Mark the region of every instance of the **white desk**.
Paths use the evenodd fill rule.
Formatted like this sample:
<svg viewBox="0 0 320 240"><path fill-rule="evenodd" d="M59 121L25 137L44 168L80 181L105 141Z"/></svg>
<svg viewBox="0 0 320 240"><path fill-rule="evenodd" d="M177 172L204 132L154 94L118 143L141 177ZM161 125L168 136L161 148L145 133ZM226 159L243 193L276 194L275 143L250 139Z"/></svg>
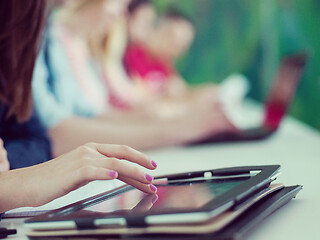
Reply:
<svg viewBox="0 0 320 240"><path fill-rule="evenodd" d="M320 209L319 205L320 193L320 134L314 131L295 120L287 118L278 133L267 140L254 143L238 143L218 145L206 145L188 148L180 148L182 147L164 149L148 152L152 159L159 163L157 174L196 170L236 166L237 165L255 165L278 164L282 165L282 175L278 178L278 182L282 182L288 185L302 184L304 187L297 197L288 204L276 212L268 218L246 237L249 239L259 240L266 239L280 240L289 239L320 239ZM24 235L23 220L10 220L4 219L0 224L0 226L12 227L18 229L18 235L8 239L27 239Z"/></svg>

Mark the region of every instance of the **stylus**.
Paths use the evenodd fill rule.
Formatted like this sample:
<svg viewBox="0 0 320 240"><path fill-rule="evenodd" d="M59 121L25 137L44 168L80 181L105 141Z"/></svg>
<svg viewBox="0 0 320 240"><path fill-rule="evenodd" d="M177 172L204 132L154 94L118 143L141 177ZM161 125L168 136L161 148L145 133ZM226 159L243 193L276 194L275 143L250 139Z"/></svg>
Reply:
<svg viewBox="0 0 320 240"><path fill-rule="evenodd" d="M208 172L203 172L200 174L191 174L189 175L188 173L183 175L184 174L180 174L177 176L170 177L172 176L167 177L168 183L179 182L189 181L210 180L232 179L233 179L249 177L255 176L249 173L251 172L241 173L242 174L227 175L215 175L211 173L213 172L207 171Z"/></svg>
<svg viewBox="0 0 320 240"><path fill-rule="evenodd" d="M192 172L175 174L166 176L160 176L156 178L158 179L165 178L169 180L169 181L174 180L190 179L194 178L198 178L203 177L201 178L220 177L224 177L242 175L249 175L250 173L250 171L244 170L240 168L233 168L232 170L216 169L218 170Z"/></svg>
<svg viewBox="0 0 320 240"><path fill-rule="evenodd" d="M18 232L16 231L18 230L14 229L0 228L0 239L2 239L6 238L10 235L16 234Z"/></svg>

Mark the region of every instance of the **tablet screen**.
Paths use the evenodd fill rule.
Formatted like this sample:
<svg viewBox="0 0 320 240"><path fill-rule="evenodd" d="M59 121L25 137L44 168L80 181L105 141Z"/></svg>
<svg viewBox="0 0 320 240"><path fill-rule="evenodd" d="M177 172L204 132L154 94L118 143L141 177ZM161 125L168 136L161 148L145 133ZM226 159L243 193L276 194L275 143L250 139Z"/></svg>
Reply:
<svg viewBox="0 0 320 240"><path fill-rule="evenodd" d="M212 200L248 179L249 178L240 178L238 179L229 179L209 181L201 181L188 183L182 182L166 185L157 185L158 189L157 194L153 195L149 195L131 187L127 187L128 191L110 198L94 205L84 203L82 210L77 210L77 215L86 216L97 215L97 213L114 215L122 215L128 213L133 213L160 212L168 210L194 210L202 207ZM72 211L67 214L62 214L65 215L72 214Z"/></svg>

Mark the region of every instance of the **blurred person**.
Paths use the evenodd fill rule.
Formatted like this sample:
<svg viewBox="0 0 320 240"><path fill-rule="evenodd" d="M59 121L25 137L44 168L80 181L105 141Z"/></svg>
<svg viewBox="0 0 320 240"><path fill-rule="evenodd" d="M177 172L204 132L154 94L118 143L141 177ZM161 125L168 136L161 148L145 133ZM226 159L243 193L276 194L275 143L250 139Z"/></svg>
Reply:
<svg viewBox="0 0 320 240"><path fill-rule="evenodd" d="M155 29L155 25L157 18L157 13L152 3L148 0L131 0L128 6L127 15L119 18L117 24L114 25L112 30L108 33L104 45L96 52L100 63L102 63L102 68L104 72L109 91L110 102L112 106L118 109L125 110L134 108L144 116L151 114L143 110L143 102L152 96L139 81L132 81L132 76L128 76L127 72L123 64L123 58L128 46L144 45Z"/></svg>
<svg viewBox="0 0 320 240"><path fill-rule="evenodd" d="M105 31L105 35L101 38L100 42L97 41L93 43L89 40L89 45L92 56L100 65L100 69L103 73L103 77L104 81L107 86L109 95L109 101L112 107L116 109L127 110L130 108L132 101L137 102L141 98L143 98L143 92L140 91L139 86L135 85L128 76L124 68L122 61L127 44L128 33L127 32L127 21L126 14L118 14L118 16L113 23L109 30Z"/></svg>
<svg viewBox="0 0 320 240"><path fill-rule="evenodd" d="M150 97L146 98L144 102L150 102L150 98L154 98L157 96L160 101L155 101L163 108L167 109L167 111L176 112L172 105L182 108L186 105L201 101L205 104L217 105L217 86L213 84L206 84L194 87L190 87L175 68L175 62L180 58L187 53L195 37L195 29L191 20L179 11L175 9L170 10L156 22L155 9L149 0L133 0L129 5L129 43L124 58L124 64L130 77L148 92ZM150 23L148 24L143 21L145 15Z"/></svg>
<svg viewBox="0 0 320 240"><path fill-rule="evenodd" d="M58 156L88 142L113 143L123 145L128 145L137 149L146 149L165 146L181 145L197 141L215 133L232 127L230 123L224 120L225 116L213 111L213 105L193 103L186 106L187 110L184 110L170 118L146 117L139 112L139 108L135 111L127 111L123 112L113 111L108 104L108 90L101 79L104 71L99 71L99 65L90 54L90 49L101 46L101 31L106 36L106 30L111 29L105 11L116 1L126 8L126 1L114 0L99 0L89 1L79 0L56 12L57 22L53 22L48 34L46 43L38 60L34 76L33 88L35 104L43 123L48 130L53 146L53 156ZM152 112L159 111L153 106ZM110 16L111 20L116 19ZM98 16L100 20L96 21Z"/></svg>
<svg viewBox="0 0 320 240"><path fill-rule="evenodd" d="M129 44L146 44L146 43L150 37L154 33L157 20L158 16L155 8L150 0L133 0L128 4L128 9L129 21L128 19Z"/></svg>
<svg viewBox="0 0 320 240"><path fill-rule="evenodd" d="M144 52L144 47L150 39L155 30L155 25L157 18L157 13L152 3L148 0L132 0L128 6L128 14L127 21L123 17L121 26L116 26L113 31L109 34L107 43L101 52L103 53L103 57L100 58L105 72L111 97L111 103L114 107L127 110L131 108L142 109L146 100L152 98L153 94L148 91L143 84L139 81L131 74L127 75L127 69L124 69L123 60L124 55L132 53L132 55L139 51ZM141 66L145 64L145 62L141 62ZM137 56L133 56L134 58L138 58ZM128 41L124 41L125 38Z"/></svg>
<svg viewBox="0 0 320 240"><path fill-rule="evenodd" d="M156 29L150 31L151 27L147 28L145 36L141 33L142 29L136 33L137 25L142 22L139 18L143 17L142 13L147 14L147 10L151 7L143 0L144 4L139 6L134 12L131 12L130 25L129 23L130 41L124 59L125 66L130 76L134 79L140 79L151 92L160 94L169 91L176 93L181 91L185 92L187 89L185 82L179 75L174 66L176 60L183 56L189 49L193 41L195 34L195 30L193 24L184 16L175 12L169 12L164 16L161 19ZM181 85L181 90L178 90L175 85ZM140 28L144 27L142 24Z"/></svg>
<svg viewBox="0 0 320 240"><path fill-rule="evenodd" d="M36 66L33 86L37 109L39 109L41 119L46 126L50 125L54 125L63 118L73 115L77 115L85 117L92 117L101 114L108 109L108 93L104 84L101 73L97 70L97 66L92 58L88 43L90 38L90 45L99 45L95 42L103 38L106 31L109 31L118 14L122 13L126 6L126 0L98 0L88 1L82 0L80 1L68 1L55 11L49 24L47 32L46 40ZM100 19L97 24L96 19ZM50 105L50 109L46 108Z"/></svg>
<svg viewBox="0 0 320 240"><path fill-rule="evenodd" d="M38 154L49 155L46 145L47 141L37 118L37 114L32 114L32 92L31 85L33 69L41 39L41 31L45 17L46 1L30 0L2 0L0 4L0 127L0 165L1 169L0 176L0 213L16 208L27 206L34 207L42 205L66 194L94 180L111 180L117 178L147 193L154 194L157 189L152 183L153 177L145 173L145 168L152 170L156 168L156 163L143 154L131 148L124 146L90 143L82 146L73 151L52 160L29 167L12 170L8 170L11 163L10 154L15 151L20 153L19 160L24 161L30 159L35 163L39 161Z"/></svg>
<svg viewBox="0 0 320 240"><path fill-rule="evenodd" d="M116 26L114 31L106 37L108 40L102 51L96 51L104 56L99 58L107 80L113 106L126 109L131 108L140 109L142 113L153 114L152 108L157 109L157 105L163 107L169 104L179 104L186 109L188 104L183 101L191 102L196 101L203 95L214 101L215 91L212 86L208 88L209 84L201 88L202 91L198 96L188 95L176 102L170 100L178 100L176 99L168 99L164 92L170 92L174 95L178 95L182 92L187 93L196 92L194 88L190 91L186 84L174 67L175 61L182 56L188 49L193 41L195 33L192 23L184 16L174 12L167 13L161 22L166 22L161 25L159 31L156 27L158 19L156 11L152 3L148 0L132 0L128 6L128 19L127 23L128 29L128 47L125 46L126 42L123 39L127 36L124 30L125 24L122 18L121 27ZM164 55L167 51L172 51L173 47L177 55L168 57ZM124 58L124 63L126 70L125 72L123 68L122 57ZM161 31L165 28L170 29L170 31ZM157 113L162 112L156 110Z"/></svg>

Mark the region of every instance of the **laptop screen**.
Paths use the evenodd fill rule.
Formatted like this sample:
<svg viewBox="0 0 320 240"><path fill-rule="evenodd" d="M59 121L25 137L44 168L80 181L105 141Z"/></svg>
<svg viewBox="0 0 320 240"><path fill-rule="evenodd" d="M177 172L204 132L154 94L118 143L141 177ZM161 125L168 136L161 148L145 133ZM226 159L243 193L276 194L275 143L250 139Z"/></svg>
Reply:
<svg viewBox="0 0 320 240"><path fill-rule="evenodd" d="M289 106L295 93L304 67L306 63L307 58L307 54L300 54L292 56L285 59L281 64L279 71L276 76L270 92L265 105L265 117L263 126L273 129L277 129Z"/></svg>

